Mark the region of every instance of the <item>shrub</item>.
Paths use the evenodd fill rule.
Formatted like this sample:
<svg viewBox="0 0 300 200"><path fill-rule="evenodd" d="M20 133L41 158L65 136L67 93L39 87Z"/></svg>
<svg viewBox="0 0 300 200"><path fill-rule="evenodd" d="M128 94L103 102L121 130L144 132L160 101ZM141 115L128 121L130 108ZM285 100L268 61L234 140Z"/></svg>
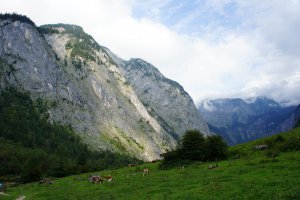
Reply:
<svg viewBox="0 0 300 200"><path fill-rule="evenodd" d="M181 147L179 151L180 158L184 160L198 160L200 161L205 159L206 158L205 139L201 132L197 130L188 130L184 135L182 139Z"/></svg>
<svg viewBox="0 0 300 200"><path fill-rule="evenodd" d="M219 160L223 159L227 157L228 146L221 136L215 135L210 135L212 136L207 136L206 141L206 160L210 160L211 161L215 160Z"/></svg>

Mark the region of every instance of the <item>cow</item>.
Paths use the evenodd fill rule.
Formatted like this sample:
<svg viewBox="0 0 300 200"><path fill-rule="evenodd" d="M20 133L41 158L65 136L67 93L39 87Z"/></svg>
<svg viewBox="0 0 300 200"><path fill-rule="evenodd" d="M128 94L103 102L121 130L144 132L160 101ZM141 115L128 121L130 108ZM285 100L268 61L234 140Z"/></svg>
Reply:
<svg viewBox="0 0 300 200"><path fill-rule="evenodd" d="M133 163L129 164L128 163L128 167L134 167L136 165Z"/></svg>
<svg viewBox="0 0 300 200"><path fill-rule="evenodd" d="M92 179L94 184L96 184L100 183L100 185L103 181L103 179L99 176L94 176Z"/></svg>
<svg viewBox="0 0 300 200"><path fill-rule="evenodd" d="M102 177L108 181L106 182L112 182L113 178L111 175L106 175L108 176L104 176Z"/></svg>
<svg viewBox="0 0 300 200"><path fill-rule="evenodd" d="M215 165L210 165L209 164L208 169L213 169L218 167L218 166L217 162Z"/></svg>
<svg viewBox="0 0 300 200"><path fill-rule="evenodd" d="M100 176L94 175L93 175L88 178L89 182L91 182L95 184L101 183L100 184L104 181L103 180Z"/></svg>
<svg viewBox="0 0 300 200"><path fill-rule="evenodd" d="M143 171L143 176L148 175L149 175L149 169L148 168L144 168Z"/></svg>
<svg viewBox="0 0 300 200"><path fill-rule="evenodd" d="M44 178L40 180L39 184L52 184L55 182L50 178Z"/></svg>
<svg viewBox="0 0 300 200"><path fill-rule="evenodd" d="M260 144L255 146L255 150L263 150L268 148L268 145L264 144Z"/></svg>

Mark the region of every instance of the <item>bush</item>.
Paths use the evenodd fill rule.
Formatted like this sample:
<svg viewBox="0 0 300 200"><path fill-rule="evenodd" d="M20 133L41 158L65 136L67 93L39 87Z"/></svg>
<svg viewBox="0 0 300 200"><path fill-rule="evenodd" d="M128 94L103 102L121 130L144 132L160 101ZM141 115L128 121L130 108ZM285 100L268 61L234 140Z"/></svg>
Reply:
<svg viewBox="0 0 300 200"><path fill-rule="evenodd" d="M206 160L210 160L211 161L224 159L227 157L228 147L227 143L225 142L221 136L215 135L210 135L212 136L207 136L206 141Z"/></svg>

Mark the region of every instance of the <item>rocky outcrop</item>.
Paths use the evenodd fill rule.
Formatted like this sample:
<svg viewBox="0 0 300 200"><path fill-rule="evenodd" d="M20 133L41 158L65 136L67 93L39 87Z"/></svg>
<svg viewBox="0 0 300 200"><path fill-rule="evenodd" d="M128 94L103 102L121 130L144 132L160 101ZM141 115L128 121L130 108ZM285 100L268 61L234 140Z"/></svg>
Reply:
<svg viewBox="0 0 300 200"><path fill-rule="evenodd" d="M132 86L148 111L150 113L155 117L162 127L167 130L176 139L180 138L187 129L197 129L206 135L210 133L207 125L201 117L192 99L178 83L166 78L152 65L141 59L130 59L125 65L121 65L126 78Z"/></svg>
<svg viewBox="0 0 300 200"><path fill-rule="evenodd" d="M124 70L126 66L133 61L126 62L116 56L106 48L102 47L89 35L85 33L80 26L62 24L42 26L38 28L32 23L16 20L1 18L0 23L0 86L2 90L6 87L13 86L29 91L33 98L41 98L48 103L48 109L50 116L50 120L72 126L88 146L93 149L106 149L125 153L144 160L153 160L159 158L159 154L168 149L174 148L177 140L186 128L203 128L205 133L209 133L206 124L201 122L201 118L190 109L185 110L185 106L189 108L195 106L184 90L177 85L165 99L166 103L178 102L172 106L158 107L146 106L146 101L140 94L134 84L130 82ZM157 108L164 109L166 113L174 114L175 118L165 119L170 115L162 115L161 111L156 113ZM179 116L175 110L169 111L168 109L175 109L178 104L182 106L178 112L185 113ZM151 101L157 102L161 99L156 96L152 96ZM188 99L183 105L178 101ZM173 95L175 100L166 100Z"/></svg>

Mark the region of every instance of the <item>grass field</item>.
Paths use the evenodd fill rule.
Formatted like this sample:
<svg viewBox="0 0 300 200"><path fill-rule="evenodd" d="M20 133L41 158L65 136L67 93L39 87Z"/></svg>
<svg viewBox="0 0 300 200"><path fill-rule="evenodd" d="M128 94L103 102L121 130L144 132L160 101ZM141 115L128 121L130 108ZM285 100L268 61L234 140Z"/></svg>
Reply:
<svg viewBox="0 0 300 200"><path fill-rule="evenodd" d="M265 151L257 151L253 150L253 145L264 143L271 138L257 140L253 142L231 147L231 150L241 151L244 155L240 158L218 162L218 168L212 169L208 169L209 162L201 163L196 162L190 165L166 170L161 170L161 166L157 163L146 164L134 167L125 167L121 169L106 171L96 172L92 174L106 175L111 174L114 178L113 183L106 182L102 184L92 184L87 181L87 174L76 175L58 179L51 185L43 185L36 183L31 183L8 189L6 193L11 196L0 196L2 200L15 199L20 196L26 196L26 200L70 200L83 199L100 200L113 199L117 200L128 199L146 200L163 199L161 200L170 199L190 200L197 199L261 199L265 200L288 199L300 199L300 151L281 152L275 157L268 157ZM297 138L300 134L300 128L295 130L281 135L285 138ZM149 176L143 176L141 172L144 166L150 168L150 172Z"/></svg>

